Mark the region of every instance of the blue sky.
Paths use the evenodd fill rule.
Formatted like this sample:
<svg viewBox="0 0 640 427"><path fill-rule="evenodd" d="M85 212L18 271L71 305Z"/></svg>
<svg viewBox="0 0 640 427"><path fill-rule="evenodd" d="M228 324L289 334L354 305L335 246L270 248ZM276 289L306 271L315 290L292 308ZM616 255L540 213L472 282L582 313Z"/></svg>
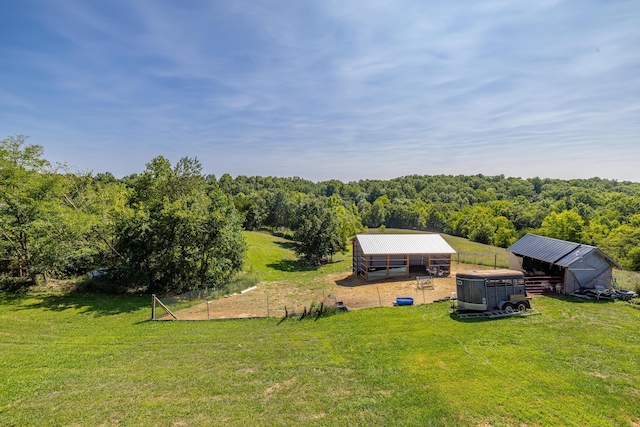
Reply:
<svg viewBox="0 0 640 427"><path fill-rule="evenodd" d="M142 171L149 160L162 154L174 162L182 156L197 157L208 174L298 176L316 181L330 179L388 178L413 174L477 174L526 177L583 178L595 176L640 182L640 4L636 1L506 1L332 1L144 1L0 0L0 138L16 134L30 135L30 142L45 147L45 158L95 172L109 171L119 176Z"/></svg>

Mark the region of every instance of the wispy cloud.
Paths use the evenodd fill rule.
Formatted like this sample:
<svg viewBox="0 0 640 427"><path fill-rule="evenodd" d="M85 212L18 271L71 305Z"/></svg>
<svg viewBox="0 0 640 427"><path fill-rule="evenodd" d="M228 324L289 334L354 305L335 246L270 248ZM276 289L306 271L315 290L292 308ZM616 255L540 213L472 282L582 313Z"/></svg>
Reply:
<svg viewBox="0 0 640 427"><path fill-rule="evenodd" d="M117 1L92 3L68 1L24 1L10 6L0 21L0 49L6 58L0 66L0 134L31 133L33 142L44 145L48 156L97 171L109 170L119 175L140 171L153 156L198 156L209 173L296 175L314 179L388 178L413 173L477 173L528 176L580 177L597 176L640 181L640 172L631 159L640 156L640 56L634 54L640 44L640 10L630 2L568 1L509 2L499 0L467 3L403 1L322 1L301 3L244 1L224 2Z"/></svg>

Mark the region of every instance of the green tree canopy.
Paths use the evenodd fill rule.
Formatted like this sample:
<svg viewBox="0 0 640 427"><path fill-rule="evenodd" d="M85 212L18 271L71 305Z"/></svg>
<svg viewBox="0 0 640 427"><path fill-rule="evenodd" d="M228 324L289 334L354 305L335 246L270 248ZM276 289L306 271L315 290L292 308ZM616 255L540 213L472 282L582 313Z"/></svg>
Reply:
<svg viewBox="0 0 640 427"><path fill-rule="evenodd" d="M538 232L545 236L567 241L580 242L584 225L584 221L580 215L574 211L566 210L558 213L552 212L544 219Z"/></svg>
<svg viewBox="0 0 640 427"><path fill-rule="evenodd" d="M338 252L346 250L346 242L340 233L340 224L338 219L332 210L320 199L314 198L305 201L298 207L296 214L296 218L293 224L294 238L298 244L296 251L299 255L313 265L320 265L325 257L330 256Z"/></svg>
<svg viewBox="0 0 640 427"><path fill-rule="evenodd" d="M230 201L217 186L209 186L201 173L201 165L196 159L182 158L173 169L170 162L162 157L157 157L147 164L147 169L140 175L133 189L129 202L131 210L123 213L117 222L115 248L123 257L116 259L111 273L127 288L138 286L150 291L182 291L223 285L236 273L240 271L246 246L241 231L241 218Z"/></svg>

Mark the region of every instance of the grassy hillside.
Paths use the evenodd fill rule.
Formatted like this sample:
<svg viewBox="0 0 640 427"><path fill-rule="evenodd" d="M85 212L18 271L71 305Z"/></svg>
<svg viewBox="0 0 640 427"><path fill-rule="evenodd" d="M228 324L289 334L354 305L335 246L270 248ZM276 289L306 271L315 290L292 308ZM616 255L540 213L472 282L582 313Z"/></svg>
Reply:
<svg viewBox="0 0 640 427"><path fill-rule="evenodd" d="M351 264L351 247L349 243L347 253L335 255L332 263L326 264L320 267L310 267L298 261L294 252L294 243L283 238L265 232L247 231L243 233L247 240L249 248L245 262L245 271L256 274L261 281L274 281L287 280L299 283L319 278L331 273L349 271ZM492 266L497 258L497 267L508 267L507 253L505 249L473 242L463 238L442 234L443 238L460 254L453 256L453 260L475 264ZM387 229L383 233L417 233L411 230ZM380 229L371 229L369 233L380 233Z"/></svg>
<svg viewBox="0 0 640 427"><path fill-rule="evenodd" d="M50 294L17 298L0 297L0 425L41 426L68 425L400 425L433 426L636 425L640 420L640 341L636 333L640 311L624 303L602 303L540 298L534 304L543 314L539 316L464 323L451 316L447 304L364 310L314 320L254 320L215 322L149 322L149 300L145 297L136 298Z"/></svg>
<svg viewBox="0 0 640 427"><path fill-rule="evenodd" d="M256 274L261 281L274 281L287 280L300 283L326 276L327 274L349 270L351 263L351 249L349 245L347 254L336 254L331 262L320 267L311 267L297 260L294 250L295 244L291 241L265 232L245 231L244 234L247 240L248 250L244 268L245 272Z"/></svg>
<svg viewBox="0 0 640 427"><path fill-rule="evenodd" d="M452 315L446 302L419 306L360 310L315 320L270 319L206 322L150 322L150 297L119 297L90 294L48 293L9 296L0 293L0 425L39 426L72 425L245 426L302 425L495 426L640 426L640 339L637 334L640 310L626 303L587 302L573 299L536 298L534 306L542 315L486 321L461 321ZM349 266L349 254L315 270L298 264L288 241L264 233L248 232L249 253L246 269L266 280L312 286L330 272L343 271ZM459 250L455 239L450 244Z"/></svg>

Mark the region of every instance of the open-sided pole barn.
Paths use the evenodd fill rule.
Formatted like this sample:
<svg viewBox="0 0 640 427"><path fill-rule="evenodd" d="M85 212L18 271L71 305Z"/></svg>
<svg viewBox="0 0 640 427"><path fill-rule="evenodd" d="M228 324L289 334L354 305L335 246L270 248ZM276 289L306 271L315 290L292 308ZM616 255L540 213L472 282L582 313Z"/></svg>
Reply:
<svg viewBox="0 0 640 427"><path fill-rule="evenodd" d="M352 240L353 250L353 274L358 275L368 280L374 280L397 276L404 276L413 275L422 276L429 274L444 276L449 275L451 267L451 255L456 253L439 234L363 234L355 236Z"/></svg>
<svg viewBox="0 0 640 427"><path fill-rule="evenodd" d="M527 234L508 248L509 256L509 268L524 272L528 292L539 293L556 292L570 294L581 289L601 287L603 289L610 289L612 280L612 268L622 269L620 265L597 247L540 236L532 234Z"/></svg>

